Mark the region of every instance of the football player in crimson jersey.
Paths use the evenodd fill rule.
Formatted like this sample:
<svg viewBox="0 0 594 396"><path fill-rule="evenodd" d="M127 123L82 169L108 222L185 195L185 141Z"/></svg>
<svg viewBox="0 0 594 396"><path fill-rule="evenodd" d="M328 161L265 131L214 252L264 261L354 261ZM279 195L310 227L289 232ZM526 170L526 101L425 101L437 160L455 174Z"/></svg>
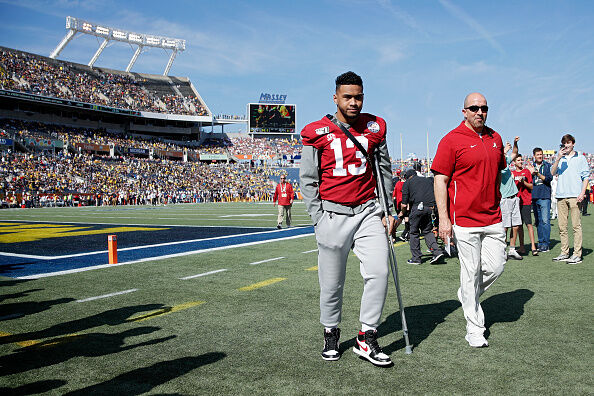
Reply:
<svg viewBox="0 0 594 396"><path fill-rule="evenodd" d="M364 97L362 78L352 72L347 72L337 77L335 94L333 98L338 110L333 116L329 115L306 126L301 132L303 147L300 174L301 190L305 204L314 224L318 249L318 270L320 289L320 321L324 328L324 347L322 354L323 360L336 360L340 359L339 338L344 285L347 259L351 248L360 261L360 272L365 281L360 311L361 326L353 352L377 365L391 365L391 360L382 350L377 341L377 331L386 297L388 278L388 248L384 227L388 224L390 232L394 224L394 217L384 218L383 211L376 199L376 181L373 175L372 166L340 127L346 128L369 153L379 149L381 172L387 191L392 191L392 181L391 166L386 143L386 122L379 117L361 112Z"/></svg>

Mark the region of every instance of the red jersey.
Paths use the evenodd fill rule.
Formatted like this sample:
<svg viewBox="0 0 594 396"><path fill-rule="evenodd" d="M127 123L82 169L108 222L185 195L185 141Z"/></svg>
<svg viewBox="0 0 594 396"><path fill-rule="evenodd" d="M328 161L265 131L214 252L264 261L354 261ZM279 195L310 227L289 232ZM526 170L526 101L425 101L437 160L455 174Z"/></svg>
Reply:
<svg viewBox="0 0 594 396"><path fill-rule="evenodd" d="M395 186L392 197L395 202L395 206L396 210L400 210L401 203L402 199L402 188L404 183L402 180L398 180L395 185Z"/></svg>
<svg viewBox="0 0 594 396"><path fill-rule="evenodd" d="M292 205L293 201L294 193L291 183L280 183L277 184L273 198L273 202L278 202L279 205L286 206Z"/></svg>
<svg viewBox="0 0 594 396"><path fill-rule="evenodd" d="M491 134L486 133L481 136L471 129L467 127L463 121L460 125L442 138L440 142L430 170L450 177L448 192L449 199L448 206L451 223L463 227L478 227L491 225L502 221L499 204L501 199L499 176L501 172L507 165L504 157L502 140L499 134L490 128L486 128Z"/></svg>
<svg viewBox="0 0 594 396"><path fill-rule="evenodd" d="M301 133L303 145L314 146L320 152L320 180L319 191L321 199L347 206L356 206L376 197L375 191L376 183L372 173L372 166L349 138L329 118L325 117L320 120L306 125ZM386 138L386 123L382 118L362 112L353 126L352 124L349 131L370 154Z"/></svg>
<svg viewBox="0 0 594 396"><path fill-rule="evenodd" d="M518 196L520 199L521 205L531 205L532 201L532 191L526 187L524 185L520 180L524 177L527 183L532 183L532 175L528 169L524 168L520 171L511 171L514 178L515 183L518 189Z"/></svg>

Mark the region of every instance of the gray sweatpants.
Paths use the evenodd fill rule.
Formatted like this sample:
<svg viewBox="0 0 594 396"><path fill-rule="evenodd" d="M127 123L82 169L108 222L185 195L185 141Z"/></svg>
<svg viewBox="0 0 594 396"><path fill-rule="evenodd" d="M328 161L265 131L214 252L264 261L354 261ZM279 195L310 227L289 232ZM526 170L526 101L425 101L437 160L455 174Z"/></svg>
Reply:
<svg viewBox="0 0 594 396"><path fill-rule="evenodd" d="M354 215L346 215L325 211L315 227L316 236L318 247L318 270L320 289L320 322L326 327L335 327L341 322L341 315L347 259L351 248L360 261L360 272L364 281L364 287L360 310L360 323L376 329L379 324L386 296L389 270L388 259L388 247L384 229L381 221L382 211L379 205L373 205Z"/></svg>

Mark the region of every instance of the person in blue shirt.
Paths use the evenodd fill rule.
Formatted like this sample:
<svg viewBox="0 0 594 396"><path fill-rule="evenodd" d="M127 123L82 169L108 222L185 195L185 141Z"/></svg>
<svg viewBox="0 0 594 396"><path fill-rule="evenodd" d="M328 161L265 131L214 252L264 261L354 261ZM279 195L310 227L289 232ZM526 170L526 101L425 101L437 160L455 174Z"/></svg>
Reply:
<svg viewBox="0 0 594 396"><path fill-rule="evenodd" d="M578 203L585 199L585 192L589 181L590 169L585 157L574 150L575 139L571 134L567 134L562 137L561 146L551 170L552 175L558 174L558 179L556 191L556 196L558 203L558 212L559 230L561 242L561 254L553 259L555 261L564 261L570 264L577 264L582 262L582 238L581 213ZM568 224L570 214L573 228L574 246L573 256L569 257L569 245Z"/></svg>
<svg viewBox="0 0 594 396"><path fill-rule="evenodd" d="M551 229L550 220L551 198L551 182L553 178L551 171L551 165L547 162L543 160L543 150L539 147L533 148L534 166L527 165L527 169L531 172L533 177L532 204L534 215L538 238L538 248L539 252L548 252L550 248L550 233Z"/></svg>

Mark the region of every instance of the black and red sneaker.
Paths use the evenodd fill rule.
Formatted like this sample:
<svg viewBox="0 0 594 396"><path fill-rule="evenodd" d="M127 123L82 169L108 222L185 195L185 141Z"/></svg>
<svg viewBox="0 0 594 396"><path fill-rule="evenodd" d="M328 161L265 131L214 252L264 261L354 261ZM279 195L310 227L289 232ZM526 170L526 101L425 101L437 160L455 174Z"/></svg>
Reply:
<svg viewBox="0 0 594 396"><path fill-rule="evenodd" d="M353 352L362 357L377 365L383 366L392 364L392 362L388 355L383 352L377 341L377 330L369 330L365 332L359 331L356 341L356 344L353 348Z"/></svg>
<svg viewBox="0 0 594 396"><path fill-rule="evenodd" d="M321 354L323 359L329 361L334 361L340 358L339 346L340 330L339 328L333 328L329 330L324 330L324 348Z"/></svg>

